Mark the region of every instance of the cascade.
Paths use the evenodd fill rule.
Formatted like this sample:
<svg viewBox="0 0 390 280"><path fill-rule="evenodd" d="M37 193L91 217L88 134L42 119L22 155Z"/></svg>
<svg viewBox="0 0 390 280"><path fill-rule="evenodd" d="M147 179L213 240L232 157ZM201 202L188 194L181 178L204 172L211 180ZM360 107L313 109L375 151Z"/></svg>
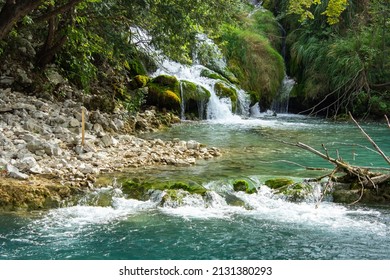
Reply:
<svg viewBox="0 0 390 280"><path fill-rule="evenodd" d="M224 81L229 87L234 89L237 93L237 101L236 112L233 113L231 99L218 97L215 88L215 84L223 80L205 77L202 73L203 70L218 75L213 69L222 69L227 71L227 64L222 53L216 44L204 34L198 34L196 50L193 54L193 65L185 65L171 60L167 58L159 51L150 46L151 37L146 32L139 28L135 27L131 29L134 33L133 40L137 42L138 47L144 52L151 54L157 61L160 67L150 76L155 77L161 75L169 75L174 76L180 81L186 80L204 88L210 92L210 97L207 105L202 101L198 101L198 118L203 119L225 121L240 118L238 116L249 117L251 109L249 107L250 101L249 94L235 85L225 80ZM180 82L181 92L181 119L185 119L186 102L184 93L182 83Z"/></svg>
<svg viewBox="0 0 390 280"><path fill-rule="evenodd" d="M295 81L287 76L286 74L281 85L281 86L271 106L271 108L274 112L279 113L288 113L289 101L291 91L295 83Z"/></svg>
<svg viewBox="0 0 390 280"><path fill-rule="evenodd" d="M209 120L225 120L234 119L238 117L237 115L249 116L249 96L245 91L226 81L224 82L226 83L237 92L237 104L236 115L232 111L232 101L228 98L222 98L218 97L215 88L215 84L222 81L202 76L202 70L214 72L205 66L201 65L201 60L196 52L194 55L194 64L189 66L181 64L165 58L156 72L151 75L154 77L164 74L174 76L180 81L184 81L183 80L191 82L206 89L210 92L210 98L208 103L205 107L200 101L198 105L199 117L202 120L204 115ZM220 51L214 43L204 35L199 35L198 38L201 42L198 45L207 45L212 51L211 63L219 68L226 68L226 63ZM183 87L181 87L181 95L182 99L181 114L183 120L185 117L185 96L183 92Z"/></svg>

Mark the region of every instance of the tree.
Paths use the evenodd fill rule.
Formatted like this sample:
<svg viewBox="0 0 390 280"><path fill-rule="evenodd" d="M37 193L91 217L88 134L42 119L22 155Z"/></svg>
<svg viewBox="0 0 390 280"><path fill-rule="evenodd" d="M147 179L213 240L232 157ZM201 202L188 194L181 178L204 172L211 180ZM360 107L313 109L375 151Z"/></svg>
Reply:
<svg viewBox="0 0 390 280"><path fill-rule="evenodd" d="M30 13L40 5L44 0L6 0L1 9L0 14L0 40L3 40L8 34L19 20L25 16Z"/></svg>
<svg viewBox="0 0 390 280"><path fill-rule="evenodd" d="M316 6L323 5L323 1L319 0L293 0L295 1L290 1L289 6L289 13L297 14L301 16L301 21L308 19L313 19L314 17L313 13L310 10L312 6ZM335 24L339 22L339 18L341 14L345 10L348 5L348 0L329 0L326 6L325 10L322 14L327 16L327 20L330 25Z"/></svg>

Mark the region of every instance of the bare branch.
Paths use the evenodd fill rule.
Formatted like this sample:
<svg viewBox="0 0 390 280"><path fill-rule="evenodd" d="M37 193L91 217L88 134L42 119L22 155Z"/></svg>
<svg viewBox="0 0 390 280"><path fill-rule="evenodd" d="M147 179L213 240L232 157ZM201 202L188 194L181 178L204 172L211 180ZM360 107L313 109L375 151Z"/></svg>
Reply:
<svg viewBox="0 0 390 280"><path fill-rule="evenodd" d="M386 114L385 117L385 118L387 122L389 129L390 127L390 122Z"/></svg>
<svg viewBox="0 0 390 280"><path fill-rule="evenodd" d="M382 150L379 147L373 140L364 130L353 117L351 113L349 112L350 117L363 134L369 141L373 146L380 154L385 160L389 165L390 163L390 158L386 156Z"/></svg>
<svg viewBox="0 0 390 280"><path fill-rule="evenodd" d="M257 162L266 163L268 164L282 162L287 163L289 164L298 166L306 170L315 171L323 171L330 170L327 168L323 168L315 167L305 166L298 163L286 160L267 161L261 161L261 160Z"/></svg>

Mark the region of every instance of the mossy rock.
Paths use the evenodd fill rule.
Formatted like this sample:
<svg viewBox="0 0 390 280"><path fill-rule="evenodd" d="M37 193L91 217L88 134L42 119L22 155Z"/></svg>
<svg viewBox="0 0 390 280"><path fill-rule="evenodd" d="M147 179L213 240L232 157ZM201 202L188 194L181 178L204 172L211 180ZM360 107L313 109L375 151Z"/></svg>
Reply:
<svg viewBox="0 0 390 280"><path fill-rule="evenodd" d="M198 85L192 82L184 80L182 80L181 83L181 87L183 91L183 96L185 100L186 101L190 100L199 101L208 101L211 95L211 94L207 89L200 85Z"/></svg>
<svg viewBox="0 0 390 280"><path fill-rule="evenodd" d="M152 184L148 183L140 182L141 181L134 179L136 180L126 180L122 182L122 189L123 193L127 195L131 198L144 201L145 200L149 199L148 192L149 190L153 188Z"/></svg>
<svg viewBox="0 0 390 280"><path fill-rule="evenodd" d="M144 65L140 60L134 59L132 60L126 61L124 62L124 66L129 72L131 76L142 75L146 75L147 73L146 69Z"/></svg>
<svg viewBox="0 0 390 280"><path fill-rule="evenodd" d="M332 195L333 197L333 201L337 203L352 203L358 200L360 196L360 191L358 190L347 190L340 189L333 191Z"/></svg>
<svg viewBox="0 0 390 280"><path fill-rule="evenodd" d="M226 203L231 206L242 207L247 208L247 206L245 202L244 201L233 194L229 193L227 193L224 195Z"/></svg>
<svg viewBox="0 0 390 280"><path fill-rule="evenodd" d="M38 176L31 178L28 185L26 182L11 178L1 178L0 183L0 210L11 211L27 211L56 208L65 203L77 201L78 196L84 194L78 187L64 186L49 179L41 178Z"/></svg>
<svg viewBox="0 0 390 280"><path fill-rule="evenodd" d="M226 82L230 82L227 79L218 73L209 69L206 68L202 70L200 74L201 77L204 77L216 80L220 80Z"/></svg>
<svg viewBox="0 0 390 280"><path fill-rule="evenodd" d="M161 109L165 108L171 110L179 110L180 108L181 100L178 94L171 90L164 87L161 87L155 84L149 84L147 99L146 101L147 105L151 105L156 106Z"/></svg>
<svg viewBox="0 0 390 280"><path fill-rule="evenodd" d="M152 83L158 84L159 85L163 87L167 87L173 91L178 93L180 90L180 84L178 79L174 76L165 75L162 75L158 76L153 79L152 78Z"/></svg>
<svg viewBox="0 0 390 280"><path fill-rule="evenodd" d="M207 190L207 189L200 185L195 183L191 183L187 184L182 182L178 182L169 186L168 189L173 190L178 190L180 189L188 192L191 194L198 194L203 196L206 194Z"/></svg>
<svg viewBox="0 0 390 280"><path fill-rule="evenodd" d="M265 185L272 189L278 189L280 188L289 186L294 184L294 181L290 179L286 178L273 178L275 179L270 179L266 181L265 180Z"/></svg>
<svg viewBox="0 0 390 280"><path fill-rule="evenodd" d="M237 102L238 98L237 91L233 88L231 87L227 84L223 82L217 82L214 87L214 89L216 93L217 96L221 98L230 98L230 99L232 103L232 112L236 112L237 108Z"/></svg>
<svg viewBox="0 0 390 280"><path fill-rule="evenodd" d="M211 94L207 89L202 86L186 80L181 80L181 88L183 100L185 107L185 113L187 119L195 119L199 118L202 119L206 116L204 115L206 111L205 108L210 98Z"/></svg>
<svg viewBox="0 0 390 280"><path fill-rule="evenodd" d="M171 207L175 207L182 205L183 201L183 200L187 195L188 193L179 190L173 189L168 189L170 190L165 190L165 194L162 198L160 205L163 206L167 205L167 204Z"/></svg>
<svg viewBox="0 0 390 280"><path fill-rule="evenodd" d="M312 193L312 187L309 185L308 184L296 183L297 184L289 185L285 188L282 187L281 193L287 196L290 200L294 201L298 201L304 199L310 194Z"/></svg>
<svg viewBox="0 0 390 280"><path fill-rule="evenodd" d="M99 110L103 112L111 113L114 111L115 107L115 103L107 94L107 96L99 94L95 95L93 95L86 103L85 101L85 105L88 110L94 111Z"/></svg>
<svg viewBox="0 0 390 280"><path fill-rule="evenodd" d="M147 85L149 89L146 101L147 105L151 105L156 106L161 109L166 108L164 109L179 111L181 102L180 95L180 85L179 81L176 77L172 76L165 75L161 75L151 80Z"/></svg>
<svg viewBox="0 0 390 280"><path fill-rule="evenodd" d="M207 189L200 185L193 182L188 183L180 182L176 182L172 183L168 182L158 182L154 183L148 182L142 182L136 179L125 180L121 182L122 186L122 191L126 194L131 198L139 200L145 200L149 199L149 191L152 190L168 191L171 190L182 190L191 194L198 194L202 196L206 195Z"/></svg>
<svg viewBox="0 0 390 280"><path fill-rule="evenodd" d="M237 180L233 183L233 187L234 191L242 191L248 193L246 194L250 194L257 193L257 191L255 187L251 186L250 185L246 180Z"/></svg>
<svg viewBox="0 0 390 280"><path fill-rule="evenodd" d="M131 80L128 87L129 87L129 89L133 90L141 88L143 88L147 85L150 80L150 78L148 76L144 75L137 75Z"/></svg>

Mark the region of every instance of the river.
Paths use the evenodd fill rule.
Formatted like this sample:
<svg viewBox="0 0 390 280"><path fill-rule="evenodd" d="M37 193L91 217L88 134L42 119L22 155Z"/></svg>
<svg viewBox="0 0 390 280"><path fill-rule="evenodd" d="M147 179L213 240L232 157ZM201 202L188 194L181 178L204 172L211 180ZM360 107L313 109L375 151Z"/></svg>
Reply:
<svg viewBox="0 0 390 280"><path fill-rule="evenodd" d="M292 202L274 194L263 184L267 178L286 177L299 181L324 174L329 171L309 171L301 166L332 168L325 161L305 151L283 144L280 140L291 142L301 141L320 150L323 143L333 156L337 151L344 159L354 164L370 166L386 166L384 160L369 149L369 143L353 124L345 122L334 123L327 120L287 114L272 115L262 114L253 117L233 117L227 120L208 120L197 122L186 121L167 130L144 136L150 138L196 140L207 145L221 148L223 156L216 159L201 161L191 167L171 167L167 166L129 170L125 173L115 175L118 179L122 177L153 181L183 181L204 185L209 191L207 200L195 195L184 196L181 205L169 204L161 205L161 194L157 193L146 202L127 198L114 183L94 191L76 205L47 211L36 211L29 213L0 213L0 259L157 259L336 259L390 259L390 207L381 205L340 205L326 199L317 206L319 189L309 199L299 202ZM238 197L245 202L245 207L228 204L225 194L232 190L232 181L244 178L259 190L257 194L236 193ZM385 124L367 123L362 125L386 154L390 154L389 131ZM110 205L105 207L97 206L93 201L102 196L110 200Z"/></svg>

